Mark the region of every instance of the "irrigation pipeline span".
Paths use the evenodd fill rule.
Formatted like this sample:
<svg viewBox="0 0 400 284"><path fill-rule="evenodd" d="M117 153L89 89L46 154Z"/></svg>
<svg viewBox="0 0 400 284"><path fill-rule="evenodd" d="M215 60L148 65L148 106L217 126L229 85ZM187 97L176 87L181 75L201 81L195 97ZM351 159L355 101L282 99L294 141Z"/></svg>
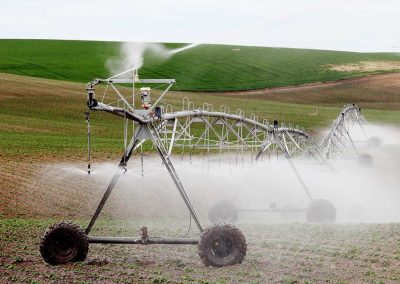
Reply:
<svg viewBox="0 0 400 284"><path fill-rule="evenodd" d="M185 97L180 108L169 104L163 103L163 99L172 86L176 83L175 79L140 79L136 69L132 68L106 79L96 79L88 83L88 107L92 110L105 111L125 118L124 140L125 152L128 144L127 120L133 120L138 125L150 124L155 127L148 128L166 150L166 155L171 155L173 148L182 148L182 153L187 152L191 154L194 149L204 149L208 152L234 151L239 152L250 151L254 159L260 159L265 153L280 152L289 158L298 155L309 155L321 162L333 158L337 155L343 153L345 147L351 143L357 153L357 151L350 134L350 127L355 124L362 128L362 123L365 119L361 113L361 108L354 104L346 105L332 124L330 129L318 146L314 140L305 130L291 125L280 124L275 120L272 125L265 119L260 122L257 115L252 114L247 118L239 108L233 114L228 106L221 106L219 111L215 111L212 104L204 103L201 108L195 108L194 103ZM140 92L136 94L135 84L159 85L155 89L166 86L154 103L151 102L150 87L140 88ZM145 131L139 132L140 127L136 127L136 132L132 133L139 140L133 151L139 147L150 138ZM100 84L107 84L101 102L95 99L95 87ZM132 95L125 97L120 89L122 84L128 84L132 86ZM135 96L140 96L141 104L141 109L135 108ZM107 104L104 100L108 95L114 99ZM89 133L90 129L89 120L87 116ZM133 100L129 104L130 97Z"/></svg>
<svg viewBox="0 0 400 284"><path fill-rule="evenodd" d="M361 109L355 104L345 106L333 123L330 129L319 145L314 140L305 130L284 124L278 125L277 120L271 125L266 119L261 123L256 115L252 114L249 118L244 116L243 112L239 110L234 114L228 112L228 108L222 106L223 111L213 111L210 104L205 104L202 108L194 109L193 103L185 99L182 109L174 112L163 112L168 108L172 109L172 106L161 106L159 111L155 112L137 111L130 111L125 108L111 106L100 102L92 102L92 110L104 111L115 114L128 120L132 120L139 124L152 124L161 142L167 151L168 155L172 154L173 148L183 148L190 153L197 148L216 153L226 151L235 151L239 152L250 151L257 160L267 152L279 151L288 157L303 155L311 156L320 162L324 162L326 158L330 159L343 152L344 148L350 143L355 147L350 134L350 127L355 124L361 127L365 119L361 113ZM141 141L135 146L134 151L149 138L136 132ZM193 109L185 109L185 106L193 106Z"/></svg>

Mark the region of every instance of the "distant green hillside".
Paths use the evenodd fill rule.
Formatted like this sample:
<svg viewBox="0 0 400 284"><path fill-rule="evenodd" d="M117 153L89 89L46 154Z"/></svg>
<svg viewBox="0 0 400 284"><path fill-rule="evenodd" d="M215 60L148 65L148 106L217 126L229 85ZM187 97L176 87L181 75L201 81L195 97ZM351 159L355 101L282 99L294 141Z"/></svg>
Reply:
<svg viewBox="0 0 400 284"><path fill-rule="evenodd" d="M204 90L211 91L256 89L277 86L295 85L319 81L327 81L367 74L366 72L341 72L329 70L325 65L334 64L355 63L361 61L372 61L381 60L400 61L400 56L393 53L360 53L282 48L252 47L218 45L202 45L177 54L167 61L150 62L145 60L145 65L140 71L141 77L153 77L176 78L179 90ZM116 42L72 41L48 40L0 40L0 72L79 82L86 82L95 77L106 77L110 75L105 66L107 58L118 56L120 43ZM167 44L169 48L180 44Z"/></svg>

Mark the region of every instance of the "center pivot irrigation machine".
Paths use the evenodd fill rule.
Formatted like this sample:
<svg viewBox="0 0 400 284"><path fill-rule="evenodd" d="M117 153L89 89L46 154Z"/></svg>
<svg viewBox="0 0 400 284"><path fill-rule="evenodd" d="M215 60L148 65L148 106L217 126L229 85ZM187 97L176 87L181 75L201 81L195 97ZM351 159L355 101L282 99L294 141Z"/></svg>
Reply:
<svg viewBox="0 0 400 284"><path fill-rule="evenodd" d="M88 99L87 104L90 110L108 112L124 119L124 152L117 170L113 176L89 224L85 230L74 224L63 222L52 225L43 235L40 247L40 251L45 261L53 265L85 260L88 251L89 243L112 244L187 244L198 245L198 252L203 264L219 267L241 263L246 255L247 246L245 237L239 229L223 222L233 222L237 219L238 211L229 200L220 202L209 210L209 218L215 225L208 228L204 228L170 158L174 147L181 147L182 155L187 152L191 156L194 150L201 149L207 153L217 154L225 151L236 154L236 161L245 151L251 153L252 160L262 160L267 153L275 152L283 153L300 183L310 202L309 208L305 209L307 220L315 222L334 222L336 211L332 204L325 200L313 198L291 159L293 156L304 155L312 157L322 164L330 165L327 159L332 158L337 152L341 152L348 140L353 143L348 131L351 122L361 123L363 118L357 105L346 106L342 113L334 123L331 130L319 147L304 130L283 125L279 126L276 120L272 125L266 120L259 122L258 117L253 114L247 119L241 110L232 113L228 107L222 106L219 111L215 111L212 105L205 103L202 108L195 109L194 104L186 98L183 99L183 108L177 109L171 105L163 103L163 99L174 83L175 79L139 79L136 69L131 69L106 79L96 79L88 84L87 89ZM140 238L124 237L101 237L89 235L96 221L118 180L127 171L127 165L134 151L142 146L145 141L149 141L157 151L161 160L201 233L200 239L178 238L152 238L148 236L147 227L142 227ZM151 98L151 90L148 86L140 88L141 107L135 109L135 84L157 84L165 87L152 105ZM95 96L95 87L100 84L106 85L102 100L97 100ZM87 114L89 155L88 171L90 175L90 128L89 111ZM107 90L111 90L113 96L117 96L117 100L107 103L105 97ZM133 121L132 136L128 144L128 121ZM259 211L276 212L283 211L271 204L270 208ZM130 85L134 91L128 96L122 94L121 87L126 91ZM128 102L132 97L132 103Z"/></svg>
<svg viewBox="0 0 400 284"><path fill-rule="evenodd" d="M216 225L206 229L202 225L194 207L175 169L161 135L162 126L172 119L168 114L163 115L163 108L157 105L175 82L175 79L139 79L135 68L106 79L97 79L89 83L87 88L88 94L88 100L87 104L90 110L97 111L104 111L124 118L126 122L130 120L135 123L135 130L129 143L125 143L126 147L119 164L119 168L112 178L86 230L82 230L79 226L66 222L57 223L50 227L43 236L40 248L41 254L46 262L55 265L75 261L81 261L85 259L88 252L89 243L114 244L140 244L144 245L155 244L189 244L198 245L198 252L203 264L219 267L241 263L246 255L247 246L245 237L239 229L233 226L225 224L221 225ZM146 227L141 228L141 238L121 237L104 237L88 236L119 178L127 170L127 164L134 150L147 140L152 142L158 153L197 226L201 233L200 239L194 239L182 238L178 239L162 238L152 238L148 236ZM153 106L150 100L150 88L146 87L140 89L140 94L142 105L141 109L134 109L134 83L143 84L166 84L167 86ZM119 98L115 103L107 104L95 100L95 86L104 82L111 87ZM115 84L133 84L133 101L131 105L117 88ZM131 78L120 78L125 75L131 75ZM125 132L125 139L128 132L126 123ZM112 106L122 103L123 107ZM90 162L87 170L90 174Z"/></svg>

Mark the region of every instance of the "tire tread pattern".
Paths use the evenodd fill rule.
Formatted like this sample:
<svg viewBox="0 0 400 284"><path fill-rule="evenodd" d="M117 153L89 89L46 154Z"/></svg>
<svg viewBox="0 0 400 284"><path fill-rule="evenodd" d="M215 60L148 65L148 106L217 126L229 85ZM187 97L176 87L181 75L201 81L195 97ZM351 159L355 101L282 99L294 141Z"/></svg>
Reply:
<svg viewBox="0 0 400 284"><path fill-rule="evenodd" d="M247 245L245 237L241 231L241 230L234 226L229 224L221 224L210 227L204 230L201 236L200 240L198 244L198 251L201 261L207 266L221 267L226 266L238 264L242 263L247 251ZM228 259L222 258L218 258L212 255L212 251L210 246L210 242L217 237L222 235L229 236L233 243L234 249L232 253L234 255Z"/></svg>
<svg viewBox="0 0 400 284"><path fill-rule="evenodd" d="M88 239L86 234L84 230L78 225L71 222L62 221L52 225L46 230L41 239L40 246L40 252L44 260L48 263L52 265L63 264L58 262L56 257L55 257L53 252L49 249L49 244L52 240L52 235L54 231L60 230L69 231L73 234L77 241L78 247L77 253L75 257L70 261L75 262L84 261L87 255L89 247Z"/></svg>

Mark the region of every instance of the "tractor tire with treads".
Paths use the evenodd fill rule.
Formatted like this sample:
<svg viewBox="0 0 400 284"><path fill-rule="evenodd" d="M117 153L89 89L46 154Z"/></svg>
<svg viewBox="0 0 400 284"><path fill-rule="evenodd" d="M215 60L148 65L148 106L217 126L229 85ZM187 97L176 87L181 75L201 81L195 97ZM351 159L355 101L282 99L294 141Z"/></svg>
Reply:
<svg viewBox="0 0 400 284"><path fill-rule="evenodd" d="M64 264L70 262L76 262L85 260L89 246L87 235L79 226L68 222L60 222L54 224L48 228L41 239L40 248L40 252L44 260L48 263L52 265Z"/></svg>
<svg viewBox="0 0 400 284"><path fill-rule="evenodd" d="M231 225L225 224L213 226L204 230L200 238L198 245L198 252L202 262L207 266L220 267L228 266L242 263L243 260L246 254L247 248L246 240L242 232L237 228Z"/></svg>

